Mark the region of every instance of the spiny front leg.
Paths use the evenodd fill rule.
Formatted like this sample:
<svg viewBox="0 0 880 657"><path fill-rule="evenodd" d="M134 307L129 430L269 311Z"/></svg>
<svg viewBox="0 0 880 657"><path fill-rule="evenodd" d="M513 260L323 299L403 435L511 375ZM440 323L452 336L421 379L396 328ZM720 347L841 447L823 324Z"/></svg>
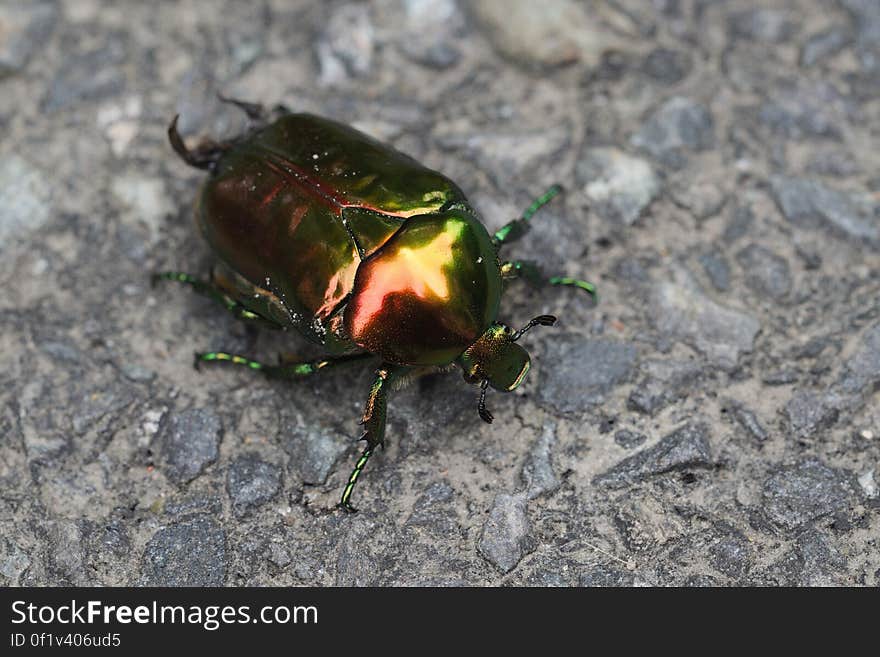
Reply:
<svg viewBox="0 0 880 657"><path fill-rule="evenodd" d="M353 512L357 510L349 503L352 493L361 473L378 445L384 447L384 434L385 430L388 393L396 380L405 368L384 364L378 369L367 401L361 423L365 427L360 439L366 441L367 445L357 462L348 480L342 495L339 506L346 511Z"/></svg>
<svg viewBox="0 0 880 657"><path fill-rule="evenodd" d="M488 380L484 380L480 385L481 389L478 402L478 414L483 421L490 424L493 422L494 418L493 414L486 408L486 394L489 384Z"/></svg>

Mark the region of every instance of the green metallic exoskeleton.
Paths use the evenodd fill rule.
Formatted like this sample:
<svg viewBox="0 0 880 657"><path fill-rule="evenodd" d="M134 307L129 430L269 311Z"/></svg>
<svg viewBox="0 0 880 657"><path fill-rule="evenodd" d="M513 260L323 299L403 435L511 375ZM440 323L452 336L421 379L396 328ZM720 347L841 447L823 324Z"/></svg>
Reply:
<svg viewBox="0 0 880 657"><path fill-rule="evenodd" d="M343 492L341 507L352 510L349 499L358 477L376 447L383 444L387 394L405 374L433 371L457 364L468 382L480 385L478 410L482 420L493 421L484 403L487 387L510 392L522 382L529 368L529 354L515 342L534 325L551 325L555 317L540 315L517 332L497 322L503 279L521 277L535 284L572 285L593 293L591 284L569 278L544 278L532 262L501 262L499 248L524 234L534 213L561 190L555 185L518 218L491 236L458 186L441 174L354 129L321 117L280 111L270 123L259 106L233 101L259 124L249 135L229 143L209 143L189 150L177 132L175 119L168 130L172 146L188 164L211 171L196 204L196 222L222 264L209 283L178 272L159 273L154 278L180 281L213 298L242 319L281 329L293 328L329 353L319 361L272 366L221 351L197 354L197 362L228 361L279 377L305 376L329 366L372 357L380 361L361 423L366 446Z"/></svg>

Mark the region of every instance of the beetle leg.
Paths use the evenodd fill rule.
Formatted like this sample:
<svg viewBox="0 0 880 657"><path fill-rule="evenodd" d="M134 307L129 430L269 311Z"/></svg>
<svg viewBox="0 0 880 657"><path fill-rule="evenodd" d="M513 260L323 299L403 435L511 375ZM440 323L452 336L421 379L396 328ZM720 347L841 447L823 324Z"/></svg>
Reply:
<svg viewBox="0 0 880 657"><path fill-rule="evenodd" d="M343 492L339 506L346 511L353 512L357 510L350 503L351 495L363 469L377 446L384 446L384 436L386 420L387 398L388 392L403 369L384 363L378 370L367 401L361 423L364 427L364 431L359 440L367 441L367 445L357 462L348 480Z"/></svg>
<svg viewBox="0 0 880 657"><path fill-rule="evenodd" d="M215 283L203 281L183 272L166 271L154 273L151 277L151 282L153 286L161 280L167 280L182 283L189 286L196 292L218 303L237 318L247 322L251 322L275 329L282 329L278 323L259 314L252 312L230 297L219 287Z"/></svg>
<svg viewBox="0 0 880 657"><path fill-rule="evenodd" d="M585 291L592 296L594 300L598 302L598 296L595 285L583 280L566 277L557 276L548 278L548 283L552 285L567 286L571 286Z"/></svg>
<svg viewBox="0 0 880 657"><path fill-rule="evenodd" d="M255 121L260 121L264 119L266 114L264 106L258 103L253 103L227 97L217 92L217 97L221 102L234 105L243 111L250 120Z"/></svg>
<svg viewBox="0 0 880 657"><path fill-rule="evenodd" d="M193 167L212 171L216 163L229 147L229 145L215 142L204 142L195 149L189 149L184 142L177 129L179 115L175 115L168 129L169 140L176 153L188 164Z"/></svg>
<svg viewBox="0 0 880 657"><path fill-rule="evenodd" d="M231 104L242 110L251 121L260 124L267 124L270 120L270 114L277 116L291 113L290 109L282 104L277 104L268 112L265 106L259 103L253 103L236 99L230 98L218 93L217 96L220 101L224 103Z"/></svg>
<svg viewBox="0 0 880 657"><path fill-rule="evenodd" d="M576 287L590 294L594 299L598 299L595 286L587 281L562 276L548 277L544 276L537 265L533 262L527 261L509 261L502 264L501 269L503 279L508 280L520 278L537 287L549 284L550 285L569 286Z"/></svg>
<svg viewBox="0 0 880 657"><path fill-rule="evenodd" d="M562 186L555 184L549 188L528 207L519 218L513 220L503 226L496 232L492 238L493 243L498 247L504 244L513 242L521 238L530 228L530 221L534 214L555 197L563 191Z"/></svg>
<svg viewBox="0 0 880 657"><path fill-rule="evenodd" d="M326 358L312 361L283 363L278 365L271 365L256 361L243 356L219 351L195 353L195 365L197 369L202 362L226 362L246 367L252 370L259 371L272 378L293 379L313 374L327 367L334 366L371 358L372 354L360 353Z"/></svg>
<svg viewBox="0 0 880 657"><path fill-rule="evenodd" d="M478 413L481 419L487 423L492 423L494 418L493 414L486 408L486 402L485 402L487 390L489 384L487 380L484 380L481 384L481 390L478 403Z"/></svg>

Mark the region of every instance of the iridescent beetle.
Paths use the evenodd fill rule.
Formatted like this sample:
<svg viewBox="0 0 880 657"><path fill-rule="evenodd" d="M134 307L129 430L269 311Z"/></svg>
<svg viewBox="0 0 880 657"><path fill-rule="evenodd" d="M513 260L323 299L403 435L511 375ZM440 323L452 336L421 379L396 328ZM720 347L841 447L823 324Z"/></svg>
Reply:
<svg viewBox="0 0 880 657"><path fill-rule="evenodd" d="M358 478L377 446L383 445L388 392L407 375L442 370L453 364L460 367L466 382L479 385L478 414L485 422L493 422L485 403L487 387L509 392L520 385L529 369L529 354L516 342L535 325L551 326L557 318L541 314L516 331L497 321L503 279L521 277L534 284L568 285L595 294L591 283L564 277L544 278L532 262L499 260L499 247L523 236L534 213L562 190L553 185L519 217L490 236L457 184L396 150L346 126L324 118L278 109L271 123L260 105L228 100L243 109L258 126L244 137L225 143L210 142L189 150L179 135L176 116L168 129L171 145L186 163L211 172L202 190L195 215L199 228L221 262L208 282L180 272L159 272L152 278L179 281L222 304L238 318L280 329L293 328L331 354L321 360L270 365L218 350L196 354L196 362L226 361L281 378L298 378L347 362L380 359L361 422L366 446L346 483L339 506L353 512L350 499Z"/></svg>

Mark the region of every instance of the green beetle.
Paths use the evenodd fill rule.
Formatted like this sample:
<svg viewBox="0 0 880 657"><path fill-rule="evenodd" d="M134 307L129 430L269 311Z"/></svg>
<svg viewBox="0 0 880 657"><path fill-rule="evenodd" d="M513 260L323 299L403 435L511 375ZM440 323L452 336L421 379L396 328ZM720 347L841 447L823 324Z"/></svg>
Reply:
<svg viewBox="0 0 880 657"><path fill-rule="evenodd" d="M522 382L529 368L529 355L516 341L535 325L553 325L555 317L541 314L517 331L497 322L503 279L520 277L535 284L570 285L595 295L591 283L563 277L544 278L532 262L499 260L499 247L524 235L535 212L562 190L553 186L518 217L490 236L457 184L405 155L349 127L324 118L278 109L272 122L260 105L228 100L243 109L258 126L247 135L227 143L210 142L189 150L179 135L176 116L167 130L172 147L190 165L210 171L196 207L196 222L221 263L207 282L179 272L158 272L152 279L178 281L219 302L240 319L279 329L293 328L328 351L328 357L315 361L269 365L238 355L215 351L196 354L196 362L226 361L282 378L295 378L355 360L378 358L380 362L361 422L366 446L348 480L339 505L352 512L350 497L360 474L376 447L383 444L388 391L409 376L459 366L467 383L480 385L478 413L488 423L494 418L485 405L487 387L510 392Z"/></svg>

